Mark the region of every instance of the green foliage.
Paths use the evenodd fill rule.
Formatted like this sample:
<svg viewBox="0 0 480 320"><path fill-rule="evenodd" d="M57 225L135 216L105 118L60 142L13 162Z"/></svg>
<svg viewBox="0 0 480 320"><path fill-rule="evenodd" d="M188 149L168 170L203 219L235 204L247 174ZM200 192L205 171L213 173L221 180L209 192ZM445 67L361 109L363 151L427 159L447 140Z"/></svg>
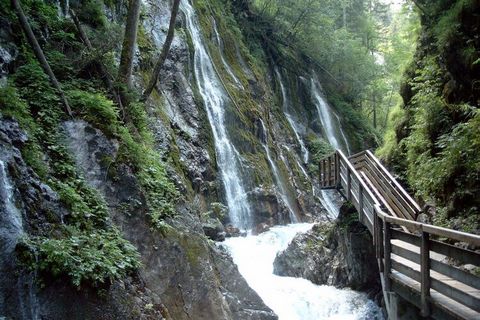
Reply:
<svg viewBox="0 0 480 320"><path fill-rule="evenodd" d="M309 169L310 173L315 174L318 169L318 163L324 158L330 155L335 151L331 145L326 141L313 135L309 135L307 138L307 147L310 153L308 170Z"/></svg>
<svg viewBox="0 0 480 320"><path fill-rule="evenodd" d="M393 159L398 156L399 149L396 132L397 128L403 126L405 122L406 113L399 103L389 113L388 117L387 128L384 135L383 142L382 146L376 150L376 155L381 159L388 163L392 163Z"/></svg>
<svg viewBox="0 0 480 320"><path fill-rule="evenodd" d="M92 124L96 127L100 129L106 134L113 136L117 133L117 128L119 127L118 114L118 110L111 100L107 99L103 94L96 92L91 92L75 89L65 92L70 102L72 110L77 114L82 115L86 121Z"/></svg>
<svg viewBox="0 0 480 320"><path fill-rule="evenodd" d="M114 0L105 1L99 0L83 0L81 5L79 9L76 13L80 21L88 24L94 28L104 27L106 24L106 18L104 14L103 6L103 2L107 2L105 4L110 7L112 7L114 3Z"/></svg>
<svg viewBox="0 0 480 320"><path fill-rule="evenodd" d="M59 239L39 237L32 238L25 240L25 245L37 258L30 256L31 266L41 271L50 273L54 276L67 276L75 287L79 287L83 284L98 286L100 284L123 278L130 272L140 267L139 255L135 247L121 237L119 231L113 228L107 231L103 230L97 230L87 233L74 228L67 228L68 236Z"/></svg>
<svg viewBox="0 0 480 320"><path fill-rule="evenodd" d="M441 17L433 28L433 31L437 40L437 46L442 49L447 46L457 38L460 36L459 31L461 27L461 15L463 11L469 11L473 12L476 5L476 0L460 0L454 1L454 5L449 8L445 10L440 11Z"/></svg>

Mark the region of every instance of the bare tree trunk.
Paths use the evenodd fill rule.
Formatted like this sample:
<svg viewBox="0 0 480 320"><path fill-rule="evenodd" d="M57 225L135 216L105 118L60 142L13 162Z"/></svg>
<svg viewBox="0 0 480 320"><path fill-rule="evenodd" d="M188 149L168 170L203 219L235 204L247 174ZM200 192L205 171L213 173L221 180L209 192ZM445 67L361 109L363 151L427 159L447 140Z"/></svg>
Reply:
<svg viewBox="0 0 480 320"><path fill-rule="evenodd" d="M180 0L174 0L173 4L172 9L167 37L164 44L163 44L161 53L157 62L155 66L149 82L145 90L142 95L141 100L143 103L147 100L155 86L158 80L159 74L164 63L168 55L170 48L174 35L175 23L179 8Z"/></svg>
<svg viewBox="0 0 480 320"><path fill-rule="evenodd" d="M128 88L132 88L131 75L132 77L133 61L134 51L137 38L138 23L140 12L141 0L130 0L126 23L125 32L122 50L121 54L120 63L118 74L118 82L125 84Z"/></svg>
<svg viewBox="0 0 480 320"><path fill-rule="evenodd" d="M11 0L11 3L15 10L20 22L21 26L30 45L36 57L45 73L49 76L50 81L54 87L57 91L62 103L64 106L68 115L72 117L72 113L69 105L64 93L49 64L29 24L26 16L22 8L19 0Z"/></svg>
<svg viewBox="0 0 480 320"><path fill-rule="evenodd" d="M122 102L118 93L114 86L114 82L113 77L109 74L107 69L100 56L98 63L99 71L104 82L108 90L112 95L115 101L118 105L122 111L124 111ZM80 38L90 52L92 52L94 49L89 39L73 9L70 8L69 12L72 19L76 27L79 34Z"/></svg>

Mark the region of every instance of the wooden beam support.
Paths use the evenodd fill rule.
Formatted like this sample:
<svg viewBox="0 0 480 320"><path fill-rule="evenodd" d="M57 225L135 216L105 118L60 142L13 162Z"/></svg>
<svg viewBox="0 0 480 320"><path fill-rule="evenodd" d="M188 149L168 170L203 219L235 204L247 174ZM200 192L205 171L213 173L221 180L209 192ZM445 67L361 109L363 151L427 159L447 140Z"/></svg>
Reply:
<svg viewBox="0 0 480 320"><path fill-rule="evenodd" d="M383 236L384 258L384 277L385 289L387 292L391 291L391 278L390 280L391 268L392 265L391 260L391 226L389 222L383 221L383 232L384 238Z"/></svg>
<svg viewBox="0 0 480 320"><path fill-rule="evenodd" d="M350 201L351 201L352 197L351 186L351 172L349 167L347 167L347 200Z"/></svg>
<svg viewBox="0 0 480 320"><path fill-rule="evenodd" d="M431 314L430 305L430 300L429 302L431 282L430 277L430 246L429 233L425 232L422 232L422 237L420 255L420 260L421 282L421 314L423 317L427 317Z"/></svg>

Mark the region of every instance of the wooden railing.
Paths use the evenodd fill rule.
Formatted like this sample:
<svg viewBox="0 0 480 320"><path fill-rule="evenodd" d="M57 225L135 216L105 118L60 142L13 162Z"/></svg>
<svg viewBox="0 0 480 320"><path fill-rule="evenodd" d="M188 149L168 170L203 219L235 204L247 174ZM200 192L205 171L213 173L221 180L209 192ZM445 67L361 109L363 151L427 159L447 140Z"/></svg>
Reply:
<svg viewBox="0 0 480 320"><path fill-rule="evenodd" d="M337 152L320 163L320 181L323 188L337 188L356 208L359 214L359 219L371 232L381 275L382 285L387 306L391 306L389 292L398 294L421 310L421 315L441 319L447 318L462 319L480 319L480 278L475 274L455 265L463 265L480 267L480 254L467 248L480 248L480 236L418 222L414 220L421 211L418 205L382 165L378 159L369 151L360 153L348 158L341 151ZM465 244L462 248L449 243L461 242ZM394 311L387 309L389 314Z"/></svg>

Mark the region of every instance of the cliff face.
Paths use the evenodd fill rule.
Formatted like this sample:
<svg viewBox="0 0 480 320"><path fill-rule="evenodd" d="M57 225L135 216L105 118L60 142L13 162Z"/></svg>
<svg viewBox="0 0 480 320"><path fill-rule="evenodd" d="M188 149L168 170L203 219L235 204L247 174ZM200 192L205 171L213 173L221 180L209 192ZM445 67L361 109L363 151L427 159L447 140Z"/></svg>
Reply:
<svg viewBox="0 0 480 320"><path fill-rule="evenodd" d="M393 115L391 121L396 141L387 141L380 152L384 158L416 193L418 198L427 205L427 212L435 223L465 230L471 232L478 232L479 220L478 210L480 197L478 164L480 151L478 121L480 64L478 31L480 27L478 16L480 8L478 1L431 1L417 1L421 8L422 29L414 61L407 70L401 92L404 102L404 107Z"/></svg>
<svg viewBox="0 0 480 320"><path fill-rule="evenodd" d="M0 4L0 77L0 179L1 210L0 318L29 319L276 319L275 315L248 286L227 254L218 249L211 240L224 238L223 226L232 222L225 207L228 203L213 123L198 81L201 71L195 65L195 41L184 5L177 20L176 34L155 91L146 103L130 105L131 122L125 121L125 111L115 105L98 67L100 61L111 75L116 72L126 8L126 1L33 1L21 1L35 33L73 109L74 119L67 116L22 35L14 12L7 3ZM239 9L239 2L233 7L220 0L192 1L202 41L229 102L222 105L228 135L239 159L239 173L253 217L251 225L287 223L295 218L304 221L323 219L321 206L312 187L319 146L325 146L316 136L336 135L341 148L349 149L349 142L342 130L343 120L330 108L337 132L327 133L320 118L319 101L326 101L320 85L306 61L302 65L278 64L268 51L253 52L232 12ZM171 1L143 1L134 66L134 96L142 91L166 36ZM89 52L81 42L67 9L73 7L97 51Z"/></svg>

